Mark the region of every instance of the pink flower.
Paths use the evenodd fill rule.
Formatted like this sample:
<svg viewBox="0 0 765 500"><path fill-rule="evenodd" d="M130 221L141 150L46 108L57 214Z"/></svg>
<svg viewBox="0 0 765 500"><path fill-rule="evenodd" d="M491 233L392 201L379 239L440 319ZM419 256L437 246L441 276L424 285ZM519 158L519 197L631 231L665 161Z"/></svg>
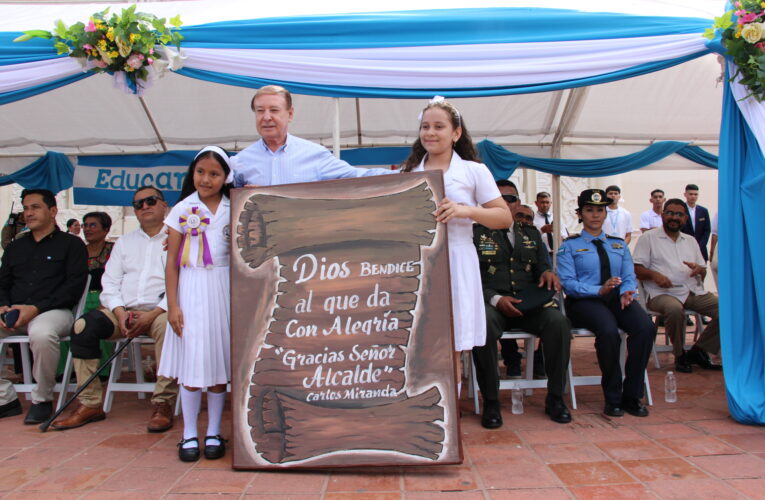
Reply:
<svg viewBox="0 0 765 500"><path fill-rule="evenodd" d="M758 14L756 13L746 13L738 18L738 24L747 24L754 21L758 16Z"/></svg>
<svg viewBox="0 0 765 500"><path fill-rule="evenodd" d="M138 53L132 53L127 60L127 65L134 69L140 69L143 65L143 55Z"/></svg>
<svg viewBox="0 0 765 500"><path fill-rule="evenodd" d="M154 49L152 48L149 49L149 54L154 54Z"/></svg>
<svg viewBox="0 0 765 500"><path fill-rule="evenodd" d="M86 50L93 50L93 46L89 44L84 44L83 47Z"/></svg>
<svg viewBox="0 0 765 500"><path fill-rule="evenodd" d="M149 58L148 57L147 62L149 65L153 64L154 60L152 58Z"/></svg>
<svg viewBox="0 0 765 500"><path fill-rule="evenodd" d="M743 7L742 6L741 2L740 1L736 1L738 2L735 2L735 6L739 8Z"/></svg>
<svg viewBox="0 0 765 500"><path fill-rule="evenodd" d="M93 32L97 31L97 29L94 23L92 18L90 18L88 24L85 26L84 31L87 32Z"/></svg>

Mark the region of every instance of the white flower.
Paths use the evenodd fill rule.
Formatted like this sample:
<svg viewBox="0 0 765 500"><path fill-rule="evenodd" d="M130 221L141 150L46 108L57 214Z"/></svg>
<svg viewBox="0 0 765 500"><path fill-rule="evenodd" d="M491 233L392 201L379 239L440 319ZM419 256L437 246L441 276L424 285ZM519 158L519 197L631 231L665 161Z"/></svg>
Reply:
<svg viewBox="0 0 765 500"><path fill-rule="evenodd" d="M742 30L741 35L746 41L753 44L758 42L762 39L765 34L765 25L762 23L754 23L754 22L745 25Z"/></svg>

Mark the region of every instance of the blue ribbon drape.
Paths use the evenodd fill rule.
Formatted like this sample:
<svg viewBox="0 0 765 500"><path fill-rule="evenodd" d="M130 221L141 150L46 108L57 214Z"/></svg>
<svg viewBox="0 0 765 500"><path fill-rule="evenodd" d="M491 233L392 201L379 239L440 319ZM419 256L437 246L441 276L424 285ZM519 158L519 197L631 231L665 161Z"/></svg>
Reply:
<svg viewBox="0 0 765 500"><path fill-rule="evenodd" d="M765 162L755 137L741 113L729 85L725 84L720 138L719 215L719 267L720 327L725 381L729 409L734 419L745 424L765 424L765 330L762 325L765 314L765 282L760 277L765 276L765 262L760 253L765 244L765 220L762 216L762 201L765 197Z"/></svg>
<svg viewBox="0 0 765 500"><path fill-rule="evenodd" d="M16 183L28 189L47 189L51 191L55 194L72 186L74 171L74 167L66 155L55 152L49 152L29 165L13 173L4 176L0 176L0 186Z"/></svg>
<svg viewBox="0 0 765 500"><path fill-rule="evenodd" d="M658 161L672 154L678 154L692 161L711 168L717 168L717 157L696 146L690 146L686 143L674 141L663 141L652 144L642 151L619 157L579 160L526 157L512 152L488 140L483 140L477 146L482 160L490 169L496 180L509 178L517 168L521 166L548 173L574 177L599 177L615 175L642 168Z"/></svg>

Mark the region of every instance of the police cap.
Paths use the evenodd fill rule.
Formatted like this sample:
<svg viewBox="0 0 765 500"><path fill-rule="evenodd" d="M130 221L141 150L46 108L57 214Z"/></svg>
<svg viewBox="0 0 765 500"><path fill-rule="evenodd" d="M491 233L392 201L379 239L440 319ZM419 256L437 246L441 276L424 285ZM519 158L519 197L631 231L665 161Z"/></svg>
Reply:
<svg viewBox="0 0 765 500"><path fill-rule="evenodd" d="M581 192L577 199L578 208L581 208L586 205L604 206L611 203L610 199L606 197L606 192L600 189L588 189Z"/></svg>

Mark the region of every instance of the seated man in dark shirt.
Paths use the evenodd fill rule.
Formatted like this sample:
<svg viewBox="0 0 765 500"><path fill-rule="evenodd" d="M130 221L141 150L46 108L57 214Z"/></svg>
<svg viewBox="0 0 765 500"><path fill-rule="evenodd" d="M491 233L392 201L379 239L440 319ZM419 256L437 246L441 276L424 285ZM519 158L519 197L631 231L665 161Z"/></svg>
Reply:
<svg viewBox="0 0 765 500"><path fill-rule="evenodd" d="M32 424L44 422L52 413L53 390L59 357L59 339L69 334L73 321L72 310L83 293L87 277L87 251L81 239L58 229L55 219L57 212L56 201L52 192L41 189L28 189L21 192L25 219L30 232L29 236L13 241L5 251L0 269L0 337L28 334L34 359L33 375L37 383L32 392L32 405L23 423ZM0 378L0 418L21 414L21 406L11 382ZM11 325L11 317L19 315Z"/></svg>

